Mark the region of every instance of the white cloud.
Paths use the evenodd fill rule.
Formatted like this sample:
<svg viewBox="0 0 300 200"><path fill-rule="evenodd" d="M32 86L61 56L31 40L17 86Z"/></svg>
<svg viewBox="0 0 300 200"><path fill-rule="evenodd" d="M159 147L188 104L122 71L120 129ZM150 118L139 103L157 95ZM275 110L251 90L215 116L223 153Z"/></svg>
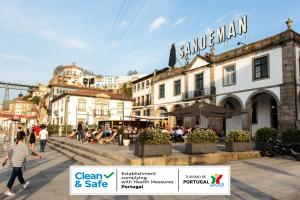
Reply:
<svg viewBox="0 0 300 200"><path fill-rule="evenodd" d="M228 19L229 15L227 14L225 15L223 15L219 17L215 20L215 24L220 25L221 25L225 24Z"/></svg>
<svg viewBox="0 0 300 200"><path fill-rule="evenodd" d="M90 49L90 45L85 42L81 39L77 37L71 35L61 34L61 32L54 29L45 22L39 21L38 19L24 14L19 10L15 8L7 6L0 7L0 25L4 26L9 29L24 34L29 34L60 45L70 48L75 48L83 50L87 50Z"/></svg>
<svg viewBox="0 0 300 200"><path fill-rule="evenodd" d="M112 48L118 48L119 47L119 43L117 41L113 41L112 44Z"/></svg>
<svg viewBox="0 0 300 200"><path fill-rule="evenodd" d="M119 27L119 29L123 28L127 28L129 23L127 21L123 20L120 24Z"/></svg>
<svg viewBox="0 0 300 200"><path fill-rule="evenodd" d="M71 36L65 36L58 33L54 31L48 30L38 31L38 36L42 38L43 39L59 44L63 46L71 48L75 48L84 50L88 50L91 48L89 44L86 43L79 38Z"/></svg>
<svg viewBox="0 0 300 200"><path fill-rule="evenodd" d="M0 53L0 61L12 61L21 63L28 62L30 59L27 57L23 55L17 54L4 53Z"/></svg>
<svg viewBox="0 0 300 200"><path fill-rule="evenodd" d="M209 34L212 30L213 32L213 29L209 27L207 27L204 31L205 34Z"/></svg>
<svg viewBox="0 0 300 200"><path fill-rule="evenodd" d="M168 20L164 17L160 17L156 19L152 22L152 23L150 27L150 30L153 31L158 29L164 25L167 24Z"/></svg>
<svg viewBox="0 0 300 200"><path fill-rule="evenodd" d="M185 17L181 17L183 18L179 18L175 23L173 23L172 27L175 27L183 23L187 18Z"/></svg>

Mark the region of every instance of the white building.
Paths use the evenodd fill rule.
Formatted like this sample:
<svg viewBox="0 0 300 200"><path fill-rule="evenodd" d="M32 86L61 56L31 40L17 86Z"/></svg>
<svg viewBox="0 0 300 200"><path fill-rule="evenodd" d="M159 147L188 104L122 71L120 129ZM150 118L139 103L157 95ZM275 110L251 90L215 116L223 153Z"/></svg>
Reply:
<svg viewBox="0 0 300 200"><path fill-rule="evenodd" d="M135 74L137 75L125 76L103 76L102 78L96 79L95 83L95 87L97 88L108 89L119 89L124 83L131 82L140 78L146 75L142 74Z"/></svg>
<svg viewBox="0 0 300 200"><path fill-rule="evenodd" d="M75 90L64 93L56 97L51 101L52 105L52 117L51 121L53 125L54 124L62 125L66 124L75 126L79 121L83 121L89 125L99 125L104 122L118 123L122 121L129 121L133 103L131 99L116 94L104 92L97 90L86 90Z"/></svg>
<svg viewBox="0 0 300 200"><path fill-rule="evenodd" d="M204 57L197 55L190 64L188 64L183 67L175 67L158 74L152 74L148 76L152 78L150 94L153 100L149 106L152 111L151 115L156 116L162 116L179 108L183 108L193 104L197 101L203 100L211 104L224 107L232 110L243 111L244 114L225 119L207 118L203 116L186 117L182 118L169 117L168 121L163 123L158 121L156 123L160 125L167 125L170 127L177 124L192 127L198 125L205 128L210 127L222 131L227 132L234 129L243 129L252 131L254 133L258 128L265 127L273 127L282 130L292 127L295 127L300 117L300 95L299 91L300 75L299 65L300 51L300 35L288 27L287 30L278 34L232 50L216 55L212 52ZM133 82L133 88L140 86L146 80L140 79ZM133 89L133 96L136 100L138 96L142 95L140 91ZM133 114L137 114L136 112L139 108L137 105L133 107Z"/></svg>

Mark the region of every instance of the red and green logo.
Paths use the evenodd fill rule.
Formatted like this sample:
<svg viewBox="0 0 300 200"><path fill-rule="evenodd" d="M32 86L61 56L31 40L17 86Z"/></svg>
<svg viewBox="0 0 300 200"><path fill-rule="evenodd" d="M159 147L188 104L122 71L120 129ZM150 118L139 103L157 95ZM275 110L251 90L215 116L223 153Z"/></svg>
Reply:
<svg viewBox="0 0 300 200"><path fill-rule="evenodd" d="M222 174L215 174L211 176L211 185L209 186L214 187L214 186L218 187L223 187L224 185L224 183L221 183L221 180L223 176Z"/></svg>

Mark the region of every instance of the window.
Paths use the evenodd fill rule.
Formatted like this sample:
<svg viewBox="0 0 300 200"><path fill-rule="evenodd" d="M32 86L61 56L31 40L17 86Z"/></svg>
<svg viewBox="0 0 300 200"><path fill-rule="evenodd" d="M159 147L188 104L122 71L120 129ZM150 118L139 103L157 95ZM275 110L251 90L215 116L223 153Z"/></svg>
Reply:
<svg viewBox="0 0 300 200"><path fill-rule="evenodd" d="M137 91L140 91L140 84L137 84Z"/></svg>
<svg viewBox="0 0 300 200"><path fill-rule="evenodd" d="M149 94L147 95L146 96L146 105L150 105L150 98Z"/></svg>
<svg viewBox="0 0 300 200"><path fill-rule="evenodd" d="M84 99L78 99L78 112L86 112L86 100Z"/></svg>
<svg viewBox="0 0 300 200"><path fill-rule="evenodd" d="M257 124L257 102L253 102L252 109L252 124Z"/></svg>
<svg viewBox="0 0 300 200"><path fill-rule="evenodd" d="M141 86L142 91L145 87L145 82L142 82L141 85Z"/></svg>
<svg viewBox="0 0 300 200"><path fill-rule="evenodd" d="M141 99L141 104L143 107L145 102L144 101L144 96L142 96Z"/></svg>
<svg viewBox="0 0 300 200"><path fill-rule="evenodd" d="M117 105L117 114L119 115L123 115L123 102L118 102Z"/></svg>
<svg viewBox="0 0 300 200"><path fill-rule="evenodd" d="M133 88L133 92L136 92L136 85L134 85Z"/></svg>
<svg viewBox="0 0 300 200"><path fill-rule="evenodd" d="M181 80L178 80L174 81L174 96L180 95L181 91Z"/></svg>
<svg viewBox="0 0 300 200"><path fill-rule="evenodd" d="M203 73L195 75L195 89L198 90L203 90Z"/></svg>
<svg viewBox="0 0 300 200"><path fill-rule="evenodd" d="M146 88L149 88L150 83L148 79L146 82Z"/></svg>
<svg viewBox="0 0 300 200"><path fill-rule="evenodd" d="M144 110L143 112L143 116L147 116L147 110Z"/></svg>
<svg viewBox="0 0 300 200"><path fill-rule="evenodd" d="M253 80L257 79L268 78L269 76L269 71L268 60L268 56L262 56L264 57L257 58L253 60Z"/></svg>
<svg viewBox="0 0 300 200"><path fill-rule="evenodd" d="M235 66L233 65L229 66L227 66L223 68L223 85L226 86L235 85L236 83L236 73Z"/></svg>
<svg viewBox="0 0 300 200"><path fill-rule="evenodd" d="M150 109L147 109L147 116L150 116Z"/></svg>
<svg viewBox="0 0 300 200"><path fill-rule="evenodd" d="M163 84L161 85L159 85L159 98L164 98L165 96L165 85Z"/></svg>
<svg viewBox="0 0 300 200"><path fill-rule="evenodd" d="M137 100L137 106L140 106L140 97L138 97Z"/></svg>

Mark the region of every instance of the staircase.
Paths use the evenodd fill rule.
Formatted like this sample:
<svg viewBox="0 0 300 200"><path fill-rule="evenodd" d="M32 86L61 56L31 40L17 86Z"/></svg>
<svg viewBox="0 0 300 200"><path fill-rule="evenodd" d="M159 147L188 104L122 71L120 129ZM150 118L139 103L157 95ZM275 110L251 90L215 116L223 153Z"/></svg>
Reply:
<svg viewBox="0 0 300 200"><path fill-rule="evenodd" d="M47 146L61 153L77 162L78 164L83 165L105 165L109 166L114 165L126 165L126 160L107 155L106 154L108 153L102 153L94 149L85 147L81 144L79 143L77 144L71 141L70 142L66 140L64 141L58 138L49 138L48 141Z"/></svg>

